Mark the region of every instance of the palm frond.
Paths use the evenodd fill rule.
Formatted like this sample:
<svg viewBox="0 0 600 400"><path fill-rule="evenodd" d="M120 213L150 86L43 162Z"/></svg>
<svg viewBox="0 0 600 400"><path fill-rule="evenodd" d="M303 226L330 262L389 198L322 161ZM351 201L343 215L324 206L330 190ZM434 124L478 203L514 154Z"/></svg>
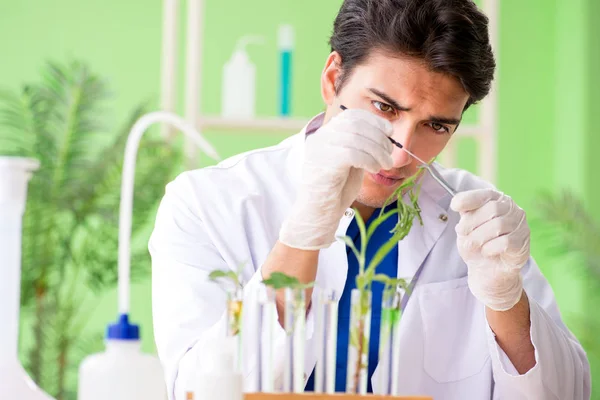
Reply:
<svg viewBox="0 0 600 400"><path fill-rule="evenodd" d="M53 153L55 145L47 130L47 124L50 107L47 100L38 86L25 86L20 93L16 94L5 90L0 91L0 154L21 156L38 158L43 166L50 167L53 163Z"/></svg>
<svg viewBox="0 0 600 400"><path fill-rule="evenodd" d="M536 221L540 226L540 234L553 244L554 254L570 254L574 253L582 257L590 273L600 282L600 226L593 216L587 211L582 201L569 191L563 191L557 195L545 194L539 200L539 213L541 218Z"/></svg>
<svg viewBox="0 0 600 400"><path fill-rule="evenodd" d="M63 197L64 206L68 206L72 209L79 220L83 220L91 211L95 211L98 201L109 191L113 193L119 193L122 161L124 155L126 140L134 123L146 112L146 104L140 104L132 111L126 121L118 131L117 134L111 144L103 148L94 160L94 164L87 169L86 174L87 184L79 187L72 185L67 188Z"/></svg>
<svg viewBox="0 0 600 400"><path fill-rule="evenodd" d="M600 347L597 340L597 333L600 328L600 322L593 311L597 309L600 304L600 298L598 294L600 290L600 225L586 208L582 200L569 191L563 190L557 194L543 193L538 202L538 215L531 221L536 227L536 231L548 246L544 251L549 251L552 256L569 260L568 277L579 276L585 296L585 307L579 315L568 314L569 325L585 349L593 374L592 381L596 378L594 371L598 371L597 367L600 363ZM595 393L592 398L600 398L600 394Z"/></svg>
<svg viewBox="0 0 600 400"><path fill-rule="evenodd" d="M0 123L2 127L0 131L0 154L19 156L28 156L33 154L33 146L34 140L32 140L25 113L25 108L29 107L29 99L18 96L10 92L4 91L0 91L0 102L3 106L0 110Z"/></svg>
<svg viewBox="0 0 600 400"><path fill-rule="evenodd" d="M75 62L67 68L50 62L44 71L43 91L49 103L54 104L48 120L48 130L57 143L56 166L53 176L53 182L65 193L65 189L70 186L81 187L88 183L85 175L93 162L93 156L101 142L99 140L107 128L103 122L103 108L109 94L106 84L88 70L86 66Z"/></svg>

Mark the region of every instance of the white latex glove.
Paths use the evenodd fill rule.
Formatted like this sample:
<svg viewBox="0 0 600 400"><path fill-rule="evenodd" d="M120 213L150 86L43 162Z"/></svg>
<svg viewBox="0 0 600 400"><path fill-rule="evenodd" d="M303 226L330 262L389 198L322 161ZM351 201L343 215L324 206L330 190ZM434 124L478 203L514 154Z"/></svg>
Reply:
<svg viewBox="0 0 600 400"><path fill-rule="evenodd" d="M468 267L468 283L471 291L476 298L492 310L505 311L511 309L520 299L523 291L521 269L530 257L530 230L527 223L525 213L510 197L489 188L458 193L452 200L451 208L461 215L460 221L455 228L458 236L457 242L459 253Z"/></svg>
<svg viewBox="0 0 600 400"><path fill-rule="evenodd" d="M383 169L390 169L393 165L392 155L393 147L388 138L392 133L392 126L388 121L367 111L358 109L349 109L337 115L317 131L306 138L301 180L296 202L289 216L282 225L279 241L291 247L306 250L316 250L328 247L335 241L335 232L345 211L355 201L362 185L364 170L375 173Z"/></svg>

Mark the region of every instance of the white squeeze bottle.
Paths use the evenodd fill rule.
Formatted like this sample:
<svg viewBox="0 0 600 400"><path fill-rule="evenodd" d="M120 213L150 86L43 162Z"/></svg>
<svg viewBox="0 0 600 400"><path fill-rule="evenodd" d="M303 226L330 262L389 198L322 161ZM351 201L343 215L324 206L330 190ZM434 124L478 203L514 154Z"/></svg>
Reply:
<svg viewBox="0 0 600 400"><path fill-rule="evenodd" d="M162 367L158 359L151 355L142 353L140 349L141 345L139 338L139 327L129 323L127 315L123 313L117 323L109 326L107 331L105 352L92 355L86 358L82 363L79 370L79 377L78 400L167 400Z"/></svg>
<svg viewBox="0 0 600 400"><path fill-rule="evenodd" d="M186 393L186 400L243 400L243 379L242 375L235 367L236 338L230 337L223 337L219 339L203 353L198 361L199 368L193 381L189 382L188 389Z"/></svg>
<svg viewBox="0 0 600 400"><path fill-rule="evenodd" d="M222 91L222 116L227 118L240 119L252 119L255 115L256 89L256 70L255 66L251 61L246 51L246 46L252 43L259 44L263 42L262 37L258 36L244 36L239 40L231 57L226 63L223 70Z"/></svg>

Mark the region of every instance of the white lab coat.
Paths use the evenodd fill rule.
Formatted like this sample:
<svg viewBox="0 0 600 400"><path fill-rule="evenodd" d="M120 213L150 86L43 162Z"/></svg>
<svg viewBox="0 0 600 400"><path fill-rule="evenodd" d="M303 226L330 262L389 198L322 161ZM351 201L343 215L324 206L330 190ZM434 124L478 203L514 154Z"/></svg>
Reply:
<svg viewBox="0 0 600 400"><path fill-rule="evenodd" d="M153 262L153 310L155 339L165 374L170 399L182 400L184 386L192 380L213 338L224 333L225 295L219 287L206 278L213 269L235 268L244 261L245 297L249 301L261 279L261 267L277 239L282 222L293 205L303 152L304 130L276 146L239 155L211 167L184 173L168 186L160 207L149 246ZM459 216L449 209L450 197L429 177L425 176L420 197L424 226L415 224L407 237L399 243L398 275L411 278L421 264L425 266L402 317L400 343L403 364L397 378L403 395L430 395L436 400L496 399L525 400L581 400L590 398L589 365L584 350L562 322L551 288L531 258L523 270L524 286L530 301L531 337L535 348L536 366L521 377L496 342L486 320L484 306L473 297L467 285L467 268L457 252L455 229ZM345 245L340 241L320 252L316 285L342 292L346 281L347 259ZM244 365L246 389L252 389L256 374L255 361L256 339L251 334L257 317L248 306L244 316ZM442 174L455 189L462 191L491 186L467 171L442 169ZM308 312L304 377L309 377L317 360L313 350L313 314ZM272 342L276 349L277 385L281 384L283 330L277 325L276 339ZM354 215L349 209L340 222L337 234L343 236ZM373 379L374 391L378 390L376 369Z"/></svg>

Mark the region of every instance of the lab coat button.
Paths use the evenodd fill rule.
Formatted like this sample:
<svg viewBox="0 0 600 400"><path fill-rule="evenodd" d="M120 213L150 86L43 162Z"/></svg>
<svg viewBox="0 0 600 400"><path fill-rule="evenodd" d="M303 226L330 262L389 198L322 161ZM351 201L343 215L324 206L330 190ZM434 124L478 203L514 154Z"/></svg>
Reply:
<svg viewBox="0 0 600 400"><path fill-rule="evenodd" d="M439 218L439 220L443 222L447 222L448 220L448 216L445 214L440 214L438 218Z"/></svg>
<svg viewBox="0 0 600 400"><path fill-rule="evenodd" d="M354 211L352 210L346 210L344 214L346 217L350 217L349 218L354 216Z"/></svg>

